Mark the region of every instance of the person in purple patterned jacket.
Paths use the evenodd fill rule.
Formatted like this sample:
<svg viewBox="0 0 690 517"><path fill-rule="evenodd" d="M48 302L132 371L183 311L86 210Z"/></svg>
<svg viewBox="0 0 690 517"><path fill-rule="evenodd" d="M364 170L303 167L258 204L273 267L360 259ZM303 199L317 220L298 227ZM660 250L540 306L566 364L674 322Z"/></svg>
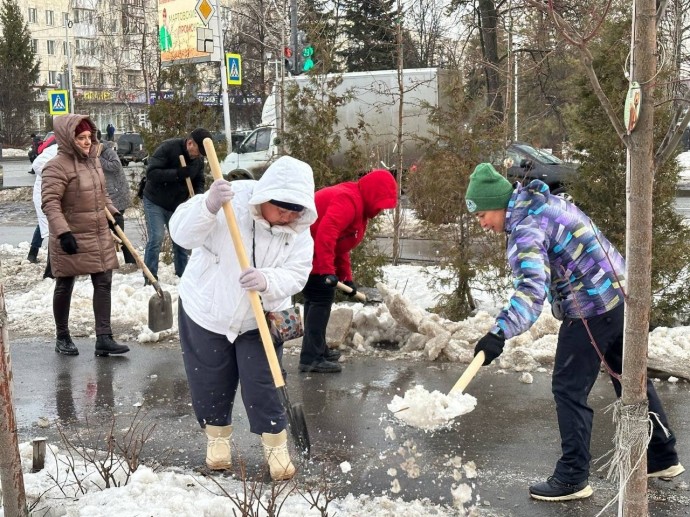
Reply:
<svg viewBox="0 0 690 517"><path fill-rule="evenodd" d="M562 321L558 336L552 384L561 439L562 455L557 463L553 476L528 488L534 499L557 501L586 498L593 492L588 483L593 412L586 401L599 372L602 356L607 364L616 395L621 396L620 376L623 350L625 260L585 213L568 200L551 194L547 185L538 180L514 187L487 162L477 166L470 179L465 198L467 207L485 230L507 234L507 256L514 277L515 291L505 308L499 313L492 329L476 343L475 354L485 352L485 367L501 354L506 340L527 331L538 318L548 298L555 316ZM684 472L675 448L676 439L670 429L666 415L652 382L647 379L647 393L650 413L655 413L652 437L648 448L647 475L667 480Z"/></svg>

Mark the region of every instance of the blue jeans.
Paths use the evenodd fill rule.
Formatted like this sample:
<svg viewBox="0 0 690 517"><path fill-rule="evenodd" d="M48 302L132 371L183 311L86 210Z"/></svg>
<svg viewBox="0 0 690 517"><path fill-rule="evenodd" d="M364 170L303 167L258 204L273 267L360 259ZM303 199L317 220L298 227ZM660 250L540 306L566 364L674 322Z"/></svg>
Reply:
<svg viewBox="0 0 690 517"><path fill-rule="evenodd" d="M41 235L40 227L37 225L34 232L33 237L32 235L31 247L40 248L42 245L43 239Z"/></svg>
<svg viewBox="0 0 690 517"><path fill-rule="evenodd" d="M156 279L157 277L160 249L165 236L165 231L174 212L165 209L155 204L144 197L143 202L147 231L148 239L145 250L144 263L151 272ZM189 258L189 252L173 242L173 257L175 270L175 274L180 278L183 274Z"/></svg>

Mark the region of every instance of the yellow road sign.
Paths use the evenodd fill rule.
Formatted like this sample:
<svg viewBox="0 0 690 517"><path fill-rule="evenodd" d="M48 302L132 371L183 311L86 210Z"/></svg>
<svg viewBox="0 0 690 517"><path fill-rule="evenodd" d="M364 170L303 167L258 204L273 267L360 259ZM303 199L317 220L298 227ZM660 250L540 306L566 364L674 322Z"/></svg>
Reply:
<svg viewBox="0 0 690 517"><path fill-rule="evenodd" d="M49 108L49 113L52 115L63 115L69 113L68 96L68 90L48 90Z"/></svg>
<svg viewBox="0 0 690 517"><path fill-rule="evenodd" d="M226 53L227 79L229 85L241 85L242 83L241 54Z"/></svg>

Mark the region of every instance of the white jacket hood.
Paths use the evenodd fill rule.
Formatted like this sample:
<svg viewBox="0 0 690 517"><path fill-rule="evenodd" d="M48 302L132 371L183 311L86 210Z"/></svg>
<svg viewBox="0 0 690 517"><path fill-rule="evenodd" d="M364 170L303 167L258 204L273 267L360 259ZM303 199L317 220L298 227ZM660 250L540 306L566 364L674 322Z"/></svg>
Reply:
<svg viewBox="0 0 690 517"><path fill-rule="evenodd" d="M289 156L282 156L270 165L254 187L249 203L252 207L255 217L260 214L259 206L263 203L274 200L298 204L305 208L300 217L293 223L289 225L295 233L300 233L312 225L317 220L317 213L314 200L314 192L315 188L312 168L306 163Z"/></svg>

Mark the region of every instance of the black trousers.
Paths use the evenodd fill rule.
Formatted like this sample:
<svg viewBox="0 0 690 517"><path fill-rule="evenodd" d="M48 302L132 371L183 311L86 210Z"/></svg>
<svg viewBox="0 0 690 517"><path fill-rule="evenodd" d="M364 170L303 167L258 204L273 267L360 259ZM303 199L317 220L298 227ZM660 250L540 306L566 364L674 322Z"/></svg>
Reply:
<svg viewBox="0 0 690 517"><path fill-rule="evenodd" d="M326 286L321 275L310 275L303 291L305 301L303 318L304 324L304 333L299 363L307 365L324 360L324 356L326 349L326 329L330 316L331 308L335 298L335 286Z"/></svg>
<svg viewBox="0 0 690 517"><path fill-rule="evenodd" d="M594 411L587 405L587 399L599 372L601 360L595 350L582 320L566 318L560 326L552 383L552 390L555 400L561 440L562 456L557 463L554 474L562 482L576 484L588 479L591 455L589 451ZM598 347L610 368L619 375L622 369L624 317L624 307L621 305L607 313L587 320L587 324ZM671 435L667 436L653 416L653 434L648 450L648 472L658 471L679 462L675 447L676 440L670 429L666 415L652 382L647 379L647 394L650 412L655 413ZM611 376L616 396L621 397L621 383Z"/></svg>
<svg viewBox="0 0 690 517"><path fill-rule="evenodd" d="M90 274L93 286L93 305L96 335L107 335L112 334L111 325L111 294L112 270ZM53 310L56 327L56 333L58 338L69 336L69 318L71 299L76 277L57 277L53 297Z"/></svg>
<svg viewBox="0 0 690 517"><path fill-rule="evenodd" d="M214 333L196 324L184 311L182 300L178 299L178 325L184 365L189 385L193 409L202 428L207 425L222 426L231 424L234 401L239 384L243 401L250 425L250 431L256 434L269 433L276 434L287 428L287 417L278 395L258 330L252 330L241 334L231 343L225 335ZM277 358L282 361L282 343L275 346Z"/></svg>

